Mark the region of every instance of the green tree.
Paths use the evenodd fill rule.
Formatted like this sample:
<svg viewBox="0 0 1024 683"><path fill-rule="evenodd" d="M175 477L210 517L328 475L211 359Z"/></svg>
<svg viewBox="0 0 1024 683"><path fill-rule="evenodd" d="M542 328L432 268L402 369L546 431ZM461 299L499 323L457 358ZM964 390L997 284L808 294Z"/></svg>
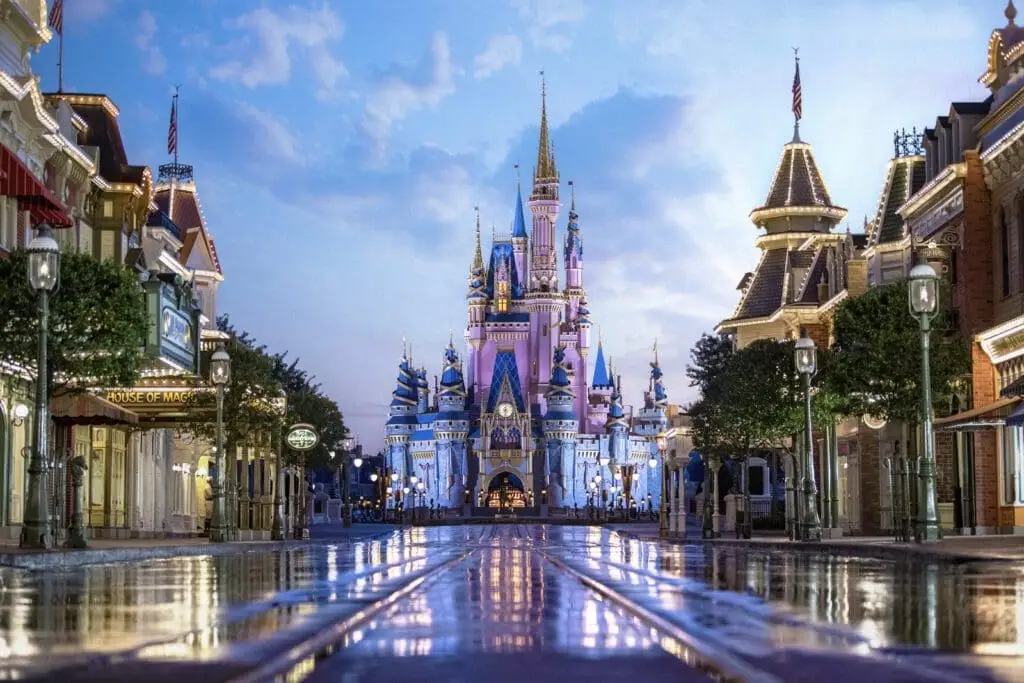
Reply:
<svg viewBox="0 0 1024 683"><path fill-rule="evenodd" d="M298 359L288 362L287 353L274 355L275 377L286 392L288 404L287 424L306 423L315 427L320 437L319 441L313 449L300 454L293 454L304 467L311 468L325 467L331 464L330 452L347 434L342 415L337 403L325 395L315 377L298 367Z"/></svg>
<svg viewBox="0 0 1024 683"><path fill-rule="evenodd" d="M50 379L50 396L81 392L92 387L117 387L134 386L146 362L144 347L149 324L145 300L136 274L120 264L99 260L77 252L63 252L61 256L59 288L50 299L47 375ZM27 369L35 376L37 369L37 338L39 327L37 296L29 287L27 280L28 254L23 250L17 250L0 264L0 360Z"/></svg>
<svg viewBox="0 0 1024 683"><path fill-rule="evenodd" d="M871 289L860 297L845 300L837 307L834 318L834 357L826 377L826 384L831 394L837 397L837 410L852 416L869 415L886 420L917 422L919 409L921 360L919 323L908 311L908 281L900 281ZM942 311L932 322L930 363L933 395L936 403L948 400L955 382L969 372L969 354L947 311Z"/></svg>

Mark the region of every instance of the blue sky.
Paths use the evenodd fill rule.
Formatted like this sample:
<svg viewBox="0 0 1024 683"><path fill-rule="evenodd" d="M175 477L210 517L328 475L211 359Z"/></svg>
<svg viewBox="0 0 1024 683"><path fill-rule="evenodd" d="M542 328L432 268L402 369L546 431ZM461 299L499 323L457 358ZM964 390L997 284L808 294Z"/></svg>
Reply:
<svg viewBox="0 0 1024 683"><path fill-rule="evenodd" d="M473 206L480 205L484 224L505 231L511 221L516 161L528 176L536 155L540 68L547 74L553 135L562 180L574 179L586 248L585 279L592 311L633 403L640 398L653 337L659 338L669 393L679 403L693 398L683 373L693 340L733 310L736 284L757 258L749 212L763 200L784 143L791 137L792 46L800 46L804 99L803 139L811 142L834 201L849 208L854 231L875 208L896 128L928 125L955 100L981 99L988 34L1003 23L1004 0L772 0L414 0L255 2L236 0L70 0L65 15L65 89L109 94L118 105L130 160L155 166L165 161L167 121L173 84L181 84L180 141L182 160L194 164L205 213L225 270L220 309L274 350L290 349L338 401L355 435L377 447L404 336L411 342L415 359L437 373L450 326L459 334L465 323L465 283L473 247ZM32 59L47 91L56 88L56 40Z"/></svg>

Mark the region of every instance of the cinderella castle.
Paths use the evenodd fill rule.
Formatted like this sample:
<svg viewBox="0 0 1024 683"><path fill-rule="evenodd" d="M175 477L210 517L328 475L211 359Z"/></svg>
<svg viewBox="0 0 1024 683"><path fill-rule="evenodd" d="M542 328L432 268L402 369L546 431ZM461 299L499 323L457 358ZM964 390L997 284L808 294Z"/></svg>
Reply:
<svg viewBox="0 0 1024 683"><path fill-rule="evenodd" d="M622 403L621 378L615 376L599 339L591 373L588 364L592 343L592 321L584 285L584 251L579 217L573 196L564 237L558 240L557 220L560 212L560 179L550 138L546 109L546 89L543 85L539 144L530 197L531 230L527 231L521 188L517 188L511 235L494 237L486 261L481 247L480 220L477 216L475 251L468 279L465 366L452 341L444 352L440 381L431 393L425 368L417 368L404 350L386 426L390 479L398 501L415 491L419 498L404 503L459 509L465 516L486 516L511 508L524 508L521 513L543 515L590 503L647 506L660 504L659 456L653 438L665 426L668 403L656 350L642 410L628 415ZM560 282L558 255L561 243L565 282Z"/></svg>

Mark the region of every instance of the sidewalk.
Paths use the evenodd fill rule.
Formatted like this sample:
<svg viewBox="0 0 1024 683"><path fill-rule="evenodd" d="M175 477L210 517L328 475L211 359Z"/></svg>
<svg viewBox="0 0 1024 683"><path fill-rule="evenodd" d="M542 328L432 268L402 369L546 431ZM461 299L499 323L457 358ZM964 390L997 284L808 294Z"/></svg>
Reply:
<svg viewBox="0 0 1024 683"><path fill-rule="evenodd" d="M223 543L212 543L206 538L120 539L98 539L89 541L89 549L72 550L59 547L42 551L20 549L16 540L0 540L0 566L32 570L54 570L69 569L89 565L139 562L156 559L211 555L223 555L247 552L267 552L284 549L292 549L349 540L368 540L389 534L395 527L390 524L358 525L348 529L333 525L328 528L318 526L311 529L311 540L259 541L242 541Z"/></svg>
<svg viewBox="0 0 1024 683"><path fill-rule="evenodd" d="M667 539L670 543L705 544L748 548L767 551L810 552L888 559L922 559L952 562L1003 561L1024 561L1024 536L1016 535L962 536L951 536L931 544L897 543L890 537L856 536L833 539L825 539L818 543L798 543L778 535L762 535L749 539L737 539L733 537L714 539L701 539L699 528L688 525L688 535L686 539ZM626 525L609 527L625 535L643 540L658 540L658 524Z"/></svg>

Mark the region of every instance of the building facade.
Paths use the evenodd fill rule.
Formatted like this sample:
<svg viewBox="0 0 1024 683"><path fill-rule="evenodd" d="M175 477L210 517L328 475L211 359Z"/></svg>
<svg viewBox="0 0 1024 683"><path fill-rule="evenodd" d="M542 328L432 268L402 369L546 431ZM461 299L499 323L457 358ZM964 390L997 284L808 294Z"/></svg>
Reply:
<svg viewBox="0 0 1024 683"><path fill-rule="evenodd" d="M592 344L592 323L584 282L584 249L579 217L573 198L563 239L557 238L561 183L549 134L545 91L542 96L539 144L532 191L526 204L531 216L529 233L521 193L517 187L511 235L495 236L485 261L477 218L475 250L468 283L467 355L465 365L452 342L444 352L440 385L431 393L425 368L418 368L404 351L386 429L390 472L398 494L419 492L418 504L432 504L480 515L507 508L564 509L595 503L602 505L658 504L659 480L653 436L666 426L668 400L657 355L651 364L650 385L642 409L630 416L623 404L621 379L614 375L598 339L592 375L587 370Z"/></svg>

